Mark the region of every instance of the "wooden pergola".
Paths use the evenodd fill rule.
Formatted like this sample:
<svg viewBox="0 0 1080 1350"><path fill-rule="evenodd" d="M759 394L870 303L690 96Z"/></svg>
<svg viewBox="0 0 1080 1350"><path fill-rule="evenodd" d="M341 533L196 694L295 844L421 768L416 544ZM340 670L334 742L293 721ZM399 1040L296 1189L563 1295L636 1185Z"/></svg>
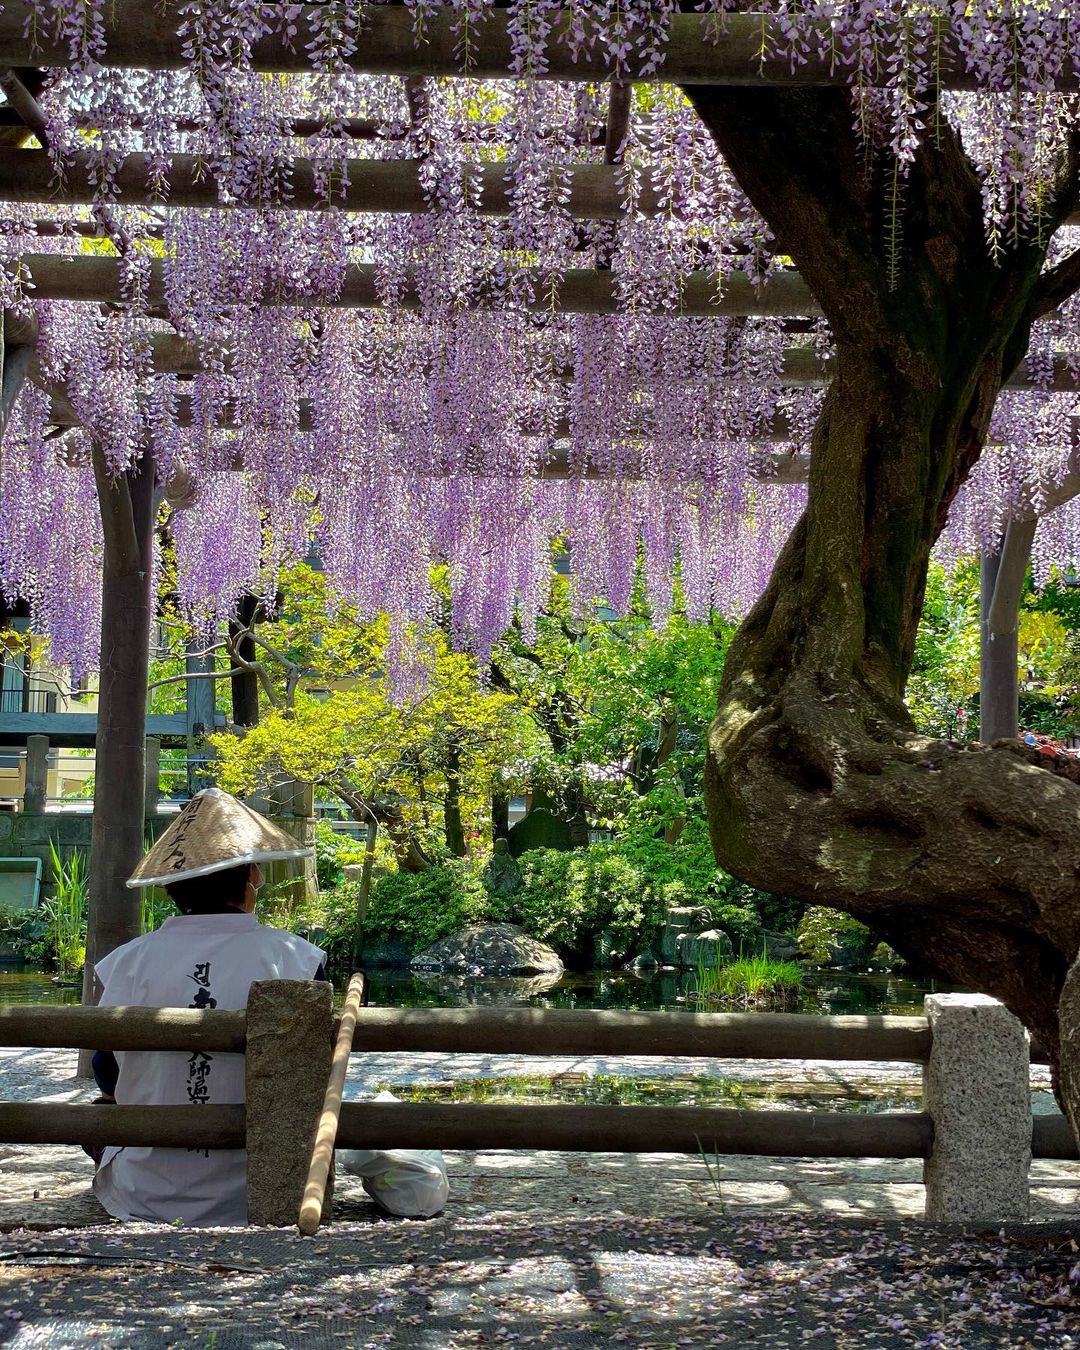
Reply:
<svg viewBox="0 0 1080 1350"><path fill-rule="evenodd" d="M117 481L95 463L104 534L103 651L97 771L104 790L95 807L94 895L99 909L90 960L131 935L131 911L115 901L142 843L143 781L142 763L151 600L148 578L155 496L150 455ZM610 81L612 89L604 138L605 162L567 165L568 212L584 221L617 221L624 209L617 164L629 114L631 85L637 78L679 84L807 86L848 83L846 74L812 52L801 66L769 55L760 16L729 15L723 33L697 12L673 15L663 66L648 73L612 68L601 45L574 52L555 26L539 78L563 81ZM27 36L28 4L11 0L0 14L0 83L8 102L0 111L0 201L47 206L91 205L96 201L93 165L85 154L67 158L65 182L57 188L46 147L47 121L37 100L47 70L71 65L70 46L47 35ZM426 77L508 78L515 62L506 10L487 11L471 36L469 68L461 71L450 13L431 14L423 44L416 43L410 10L391 4L366 8L355 51L344 59L353 72L414 80ZM987 736L1016 733L1017 613L1037 521L1031 513L1010 525L1000 552L983 564L983 718ZM299 154L282 163L292 184L288 200L266 203L274 209L414 213L430 210L417 160L348 158L348 187L332 200L319 188L314 161ZM756 287L742 272L728 275L720 288L714 272L702 270L685 278L679 312L683 316L816 320L821 310L798 273L780 270ZM148 5L142 0L117 0L105 8L106 63L123 69L174 70L187 66L175 6ZM120 259L88 253L82 256L26 255L20 266L33 298L115 306L124 302ZM171 156L167 200L148 192L146 156L131 153L117 169L115 202L122 205L244 209L192 155ZM47 387L57 429L80 422L64 389L48 387L34 353L36 333L32 322L10 313L4 316L2 414L5 420L26 378ZM539 278L523 308L566 314L615 314L619 307L616 272L601 267L569 270L554 288ZM307 48L319 6L303 6L296 15L297 35L290 44L273 34L254 45L247 70L301 74L312 70ZM148 334L153 372L190 376L203 369L208 347L176 334ZM792 346L784 353L781 380L790 388L819 388L828 382L828 366L812 350ZM352 263L333 307L365 309L382 305L374 265ZM511 208L507 179L499 164L477 167L478 212L506 216ZM976 87L947 32L939 51L942 83L955 90ZM61 231L108 240L101 220L59 226L44 213L36 228L42 238ZM167 319L163 264L149 265L148 316ZM1044 505L1046 512L1080 494L1080 462ZM1080 390L1071 362L1059 356L1050 386L1055 392ZM366 119L351 119L340 130L358 143L374 138L379 128ZM645 216L662 211L660 195L646 180L635 207ZM1023 364L1008 379L1010 388L1046 388ZM319 118L299 118L291 126L298 140L322 129ZM788 462L776 470L794 482L805 478L805 464ZM788 440L790 425L779 417L768 440ZM266 293L268 306L297 303L285 293ZM568 471L557 457L544 473L557 478ZM181 399L179 421L190 420L190 403ZM420 306L419 296L407 292L401 306ZM300 407L300 426L310 425L310 409ZM215 350L227 367L234 354Z"/></svg>

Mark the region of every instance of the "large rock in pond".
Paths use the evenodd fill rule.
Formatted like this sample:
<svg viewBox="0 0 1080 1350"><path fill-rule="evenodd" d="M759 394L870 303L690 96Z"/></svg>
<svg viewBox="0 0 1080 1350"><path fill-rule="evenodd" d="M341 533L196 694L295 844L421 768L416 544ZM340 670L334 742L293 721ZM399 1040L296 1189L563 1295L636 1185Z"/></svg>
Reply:
<svg viewBox="0 0 1080 1350"><path fill-rule="evenodd" d="M683 934L708 928L711 923L711 911L705 906L691 906L689 907L672 907L667 911L665 927L660 937L660 959L662 965L672 965L676 963L678 955L678 940Z"/></svg>
<svg viewBox="0 0 1080 1350"><path fill-rule="evenodd" d="M675 964L684 969L697 969L701 964L712 970L734 956L730 937L723 930L710 929L699 933L683 933L678 936Z"/></svg>
<svg viewBox="0 0 1080 1350"><path fill-rule="evenodd" d="M502 923L469 926L433 944L414 958L410 964L412 969L450 975L521 977L562 974L563 968L560 958L550 946L531 937L516 925Z"/></svg>

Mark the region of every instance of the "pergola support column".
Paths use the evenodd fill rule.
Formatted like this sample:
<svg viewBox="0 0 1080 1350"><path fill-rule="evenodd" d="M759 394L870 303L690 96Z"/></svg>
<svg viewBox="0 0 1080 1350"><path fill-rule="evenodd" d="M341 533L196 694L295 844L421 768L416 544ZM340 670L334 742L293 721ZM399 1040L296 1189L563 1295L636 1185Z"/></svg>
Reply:
<svg viewBox="0 0 1080 1350"><path fill-rule="evenodd" d="M95 448L93 458L104 536L102 596L102 632L91 853L87 947L83 994L84 1002L96 1002L95 963L118 946L139 935L141 924L141 894L125 884L143 850L146 795L145 776L145 736L151 623L154 611L151 580L151 559L156 498L152 453L146 448L137 464L119 477L111 477L100 450ZM80 1072L89 1073L89 1051L80 1055Z"/></svg>
<svg viewBox="0 0 1080 1350"><path fill-rule="evenodd" d="M980 635L980 739L987 744L998 739L1016 738L1019 730L1019 709L1018 642L1019 608L1037 522L1032 518L1010 522L999 550L982 558L980 570L981 620Z"/></svg>

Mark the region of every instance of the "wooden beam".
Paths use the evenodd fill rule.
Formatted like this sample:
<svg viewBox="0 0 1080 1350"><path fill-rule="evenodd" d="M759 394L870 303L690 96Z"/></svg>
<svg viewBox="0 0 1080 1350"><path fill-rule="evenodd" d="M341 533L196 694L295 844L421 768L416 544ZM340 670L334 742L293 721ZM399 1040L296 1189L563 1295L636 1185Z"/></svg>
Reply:
<svg viewBox="0 0 1080 1350"><path fill-rule="evenodd" d="M46 735L54 748L95 748L97 733L97 715L93 713L42 713L0 712L0 743L6 746L24 746L29 735ZM151 714L146 720L146 734L159 739L166 744L176 746L186 743L186 721L183 714ZM218 715L218 728L224 727L224 716ZM66 1045L74 1042L61 1042Z"/></svg>
<svg viewBox="0 0 1080 1350"><path fill-rule="evenodd" d="M18 116L28 131L36 137L43 148L47 145L47 124L45 116L30 87L24 81L22 72L7 66L0 68L0 88L3 92L9 106Z"/></svg>
<svg viewBox="0 0 1080 1350"><path fill-rule="evenodd" d="M821 311L798 272L776 272L759 288L742 272L734 272L724 278L722 295L717 295L719 280L714 272L697 271L685 277L678 315L690 317L751 317L819 316ZM124 303L118 259L101 256L64 256L29 254L21 260L36 300L82 300L103 303ZM621 312L616 289L619 273L592 269L570 269L553 288L538 277L520 308L540 314L561 313L615 314ZM333 300L308 299L277 289L268 290L261 300L264 305L321 308L384 308L378 285L379 268L373 264L352 264L347 268L342 289ZM146 300L152 308L166 305L163 262L157 258L151 262ZM419 310L421 302L414 289L407 288L398 307ZM508 308L496 294L480 298L476 307Z"/></svg>
<svg viewBox="0 0 1080 1350"><path fill-rule="evenodd" d="M177 1050L239 1053L244 1051L246 1019L245 1011L138 1007L51 1007L0 1005L0 1046L116 1050Z"/></svg>
<svg viewBox="0 0 1080 1350"><path fill-rule="evenodd" d="M233 1149L245 1147L245 1108L241 1105L158 1106L136 1105L113 1105L105 1108L91 1104L73 1104L48 1101L10 1102L0 1102L0 1141L7 1143L107 1146L112 1145L187 1148Z"/></svg>
<svg viewBox="0 0 1080 1350"><path fill-rule="evenodd" d="M713 16L681 12L671 15L661 68L644 74L633 54L625 70L614 71L603 40L584 42L575 52L562 37L570 26L554 12L541 78L577 82L616 77L664 82L792 87L847 85L848 71L833 68L811 40L800 64L793 65L786 54L780 25L754 14L729 14L721 31ZM505 9L488 11L470 26L468 46L470 62L466 71L457 55L462 43L453 28L461 22L460 11L446 7L425 15L425 40L419 44L413 36L413 11L401 4L367 6L359 11L360 33L355 52L344 59L353 71L372 75L429 76L467 75L486 79L507 78L513 66L510 22ZM115 0L102 11L106 66L148 69L181 69L190 66L177 30L181 22L177 0L148 6L144 0ZM53 38L38 19L32 0L9 0L0 16L0 65L68 67L72 59L67 37ZM255 43L251 53L251 69L268 72L299 72L313 69L308 47L320 45L315 20L321 6L307 5L295 9L296 35L287 40L280 30ZM948 89L983 88L980 79L968 71L950 29L943 25L941 42L935 46L935 66ZM830 49L831 27L820 25L822 52ZM1077 81L1072 75L1057 84L1060 90L1075 90ZM878 69L889 69L888 52L883 49Z"/></svg>
<svg viewBox="0 0 1080 1350"><path fill-rule="evenodd" d="M375 1103L344 1103L337 1141L342 1148L539 1149L579 1151L705 1153L785 1157L927 1157L933 1132L930 1116L917 1112L859 1114L769 1110L733 1110L684 1106L515 1105Z"/></svg>
<svg viewBox="0 0 1080 1350"><path fill-rule="evenodd" d="M183 376L195 375L205 368L202 344L173 334L156 332L149 335L152 363L156 373L174 373ZM781 386L791 388L825 388L829 381L829 365L810 347L793 347L784 351L779 376ZM1060 354L1054 357L1054 372L1050 388L1051 392L1072 392L1080 390L1080 379L1073 372L1074 364L1067 355ZM1019 389L1043 388L1041 382L1037 385L1025 363L1021 364L1006 382L1006 388ZM232 368L234 361L232 351L207 344L205 350L222 359L227 370ZM725 376L721 374L713 377L718 386L742 382L738 375ZM561 372L561 377L568 382L573 379L573 366L567 366Z"/></svg>
<svg viewBox="0 0 1080 1350"><path fill-rule="evenodd" d="M0 379L0 434L2 434L16 400L29 373L35 354L34 348L29 346L9 346L4 344L2 348L2 379Z"/></svg>
<svg viewBox="0 0 1080 1350"><path fill-rule="evenodd" d="M926 1063L932 1036L924 1017L878 1016L816 1016L787 1014L687 1013L674 1018L668 1013L518 1008L371 1008L364 1009L354 1037L354 1054L375 1051L435 1051L443 1053L513 1053L586 1056L613 1052L628 1055L700 1056L712 1058L858 1060Z"/></svg>
<svg viewBox="0 0 1080 1350"><path fill-rule="evenodd" d="M420 161L355 158L346 161L349 184L330 200L318 185L319 163L301 156L279 162L288 179L288 195L279 201L224 199L204 157L182 154L171 155L165 196L155 195L148 188L150 158L142 153L125 156L110 184L109 205L157 205L186 208L274 208L302 210L344 209L356 212L418 215L432 209L420 182ZM58 184L50 155L43 151L0 150L0 198L7 201L71 206L93 204L101 192L93 155L77 154L64 159L65 180ZM569 196L565 206L572 217L612 221L624 215L622 196L612 165L582 163L569 166ZM508 215L511 208L505 163L478 164L470 175L470 200L476 187L475 207L483 215ZM644 215L655 215L661 210L659 195L645 172L635 207Z"/></svg>
<svg viewBox="0 0 1080 1350"><path fill-rule="evenodd" d="M53 392L49 421L53 426L74 427L82 425L82 421L70 402L62 393ZM759 440L762 444L786 442L791 439L792 431L789 419L783 413L776 413L771 428L755 437L732 437L731 439ZM191 394L180 394L176 401L176 424L188 428L194 424L192 398ZM315 420L315 408L311 400L302 397L299 401L298 430L303 433L312 432ZM231 410L218 419L216 426L226 430L241 430L245 424L237 419ZM571 439L572 429L569 420L563 417L556 420L553 431L556 440ZM539 433L535 428L524 427L521 434L536 437Z"/></svg>

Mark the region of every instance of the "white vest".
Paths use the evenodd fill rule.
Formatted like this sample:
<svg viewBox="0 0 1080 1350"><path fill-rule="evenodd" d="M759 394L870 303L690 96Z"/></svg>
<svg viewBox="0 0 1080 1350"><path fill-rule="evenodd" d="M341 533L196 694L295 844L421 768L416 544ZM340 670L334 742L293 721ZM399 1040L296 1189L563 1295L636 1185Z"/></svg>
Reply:
<svg viewBox="0 0 1080 1350"><path fill-rule="evenodd" d="M291 933L259 924L252 914L230 913L171 917L160 928L111 952L95 968L104 990L99 1006L189 1007L243 1009L253 980L311 979L325 959L325 952ZM108 1148L93 1184L103 1208L117 1218L172 1222L177 1219L199 1226L234 1226L246 1224L246 1150L192 1150L137 1147ZM244 1057L240 1054L129 1051L116 1053L120 1071L115 1095L118 1103L164 1105L235 1104L245 1101Z"/></svg>

